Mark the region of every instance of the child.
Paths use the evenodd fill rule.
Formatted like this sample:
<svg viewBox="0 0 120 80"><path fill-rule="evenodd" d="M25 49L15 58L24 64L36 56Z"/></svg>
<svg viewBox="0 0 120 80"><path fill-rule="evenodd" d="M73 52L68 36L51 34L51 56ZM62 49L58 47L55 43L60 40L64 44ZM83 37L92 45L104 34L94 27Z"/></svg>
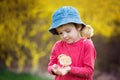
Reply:
<svg viewBox="0 0 120 80"><path fill-rule="evenodd" d="M52 49L51 55L50 57L50 61L48 65L48 70L51 74L55 75L55 80L92 80L92 75L94 71L94 63L96 56L96 51L93 44L92 40L90 39L85 38L81 37L81 36L80 32L85 29L86 25L81 21L78 11L74 8L70 6L64 6L60 8L53 14L52 19L52 25L49 30L53 35L59 35L61 39L62 40L57 41Z"/></svg>

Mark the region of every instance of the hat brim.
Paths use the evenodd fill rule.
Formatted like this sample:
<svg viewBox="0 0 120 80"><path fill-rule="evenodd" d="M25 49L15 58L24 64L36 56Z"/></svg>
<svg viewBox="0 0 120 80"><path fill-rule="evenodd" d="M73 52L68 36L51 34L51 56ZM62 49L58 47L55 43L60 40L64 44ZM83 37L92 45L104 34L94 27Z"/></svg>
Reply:
<svg viewBox="0 0 120 80"><path fill-rule="evenodd" d="M56 21L54 24L53 23L49 30L52 34L57 35L59 34L57 32L56 29L57 28L65 24L72 23L81 24L83 29L84 26L85 28L85 24L79 19L81 18L65 18L61 20Z"/></svg>

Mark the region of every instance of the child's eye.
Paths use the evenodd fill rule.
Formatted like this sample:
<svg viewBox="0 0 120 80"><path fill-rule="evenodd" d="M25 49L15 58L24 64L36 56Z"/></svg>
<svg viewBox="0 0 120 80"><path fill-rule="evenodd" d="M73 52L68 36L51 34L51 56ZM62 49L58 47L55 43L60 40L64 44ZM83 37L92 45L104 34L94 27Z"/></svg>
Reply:
<svg viewBox="0 0 120 80"><path fill-rule="evenodd" d="M60 35L63 33L61 32L57 33Z"/></svg>
<svg viewBox="0 0 120 80"><path fill-rule="evenodd" d="M68 33L71 31L69 30L65 31Z"/></svg>

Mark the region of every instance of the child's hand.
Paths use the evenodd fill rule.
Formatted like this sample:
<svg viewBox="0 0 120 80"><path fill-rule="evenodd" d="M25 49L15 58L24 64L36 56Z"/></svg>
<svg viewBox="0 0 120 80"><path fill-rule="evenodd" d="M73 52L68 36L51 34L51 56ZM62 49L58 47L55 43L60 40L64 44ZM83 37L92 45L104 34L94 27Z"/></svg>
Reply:
<svg viewBox="0 0 120 80"><path fill-rule="evenodd" d="M58 75L62 75L61 69L59 65L55 64L52 66L52 72L53 70L54 74Z"/></svg>
<svg viewBox="0 0 120 80"><path fill-rule="evenodd" d="M69 71L70 72L71 69L70 66L66 66L68 67L63 67L60 69L62 73L62 75L66 75Z"/></svg>

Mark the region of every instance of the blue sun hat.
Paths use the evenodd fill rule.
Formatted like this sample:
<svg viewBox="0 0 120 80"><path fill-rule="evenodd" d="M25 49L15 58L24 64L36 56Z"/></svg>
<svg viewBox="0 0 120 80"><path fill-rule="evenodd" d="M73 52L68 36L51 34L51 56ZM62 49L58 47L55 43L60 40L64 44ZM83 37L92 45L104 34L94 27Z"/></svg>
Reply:
<svg viewBox="0 0 120 80"><path fill-rule="evenodd" d="M52 16L52 24L50 28L49 29L50 32L55 35L56 34L57 35L58 34L56 30L56 28L61 26L65 24L72 23L81 24L83 28L84 26L85 28L85 25L81 19L80 16L79 12L77 11L78 10L71 6L64 6L60 8L56 11L54 13Z"/></svg>

